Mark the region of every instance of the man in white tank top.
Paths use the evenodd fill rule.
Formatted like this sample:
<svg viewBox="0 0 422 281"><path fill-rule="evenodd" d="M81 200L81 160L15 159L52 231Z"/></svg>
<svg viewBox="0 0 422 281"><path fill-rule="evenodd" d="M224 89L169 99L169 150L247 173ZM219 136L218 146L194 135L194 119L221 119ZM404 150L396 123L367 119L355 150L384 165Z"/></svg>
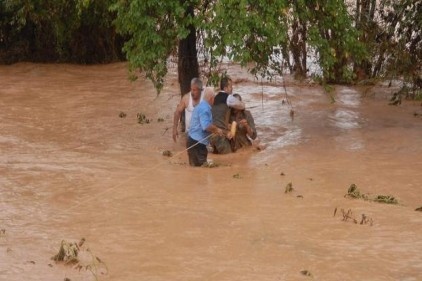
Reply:
<svg viewBox="0 0 422 281"><path fill-rule="evenodd" d="M195 106L199 104L203 97L202 91L203 87L202 81L198 78L193 78L191 81L191 91L183 96L179 104L178 104L174 113L174 117L173 132L172 136L174 141L177 142L178 132L178 126L181 115L184 110L185 112L185 128L187 133L189 128L192 112Z"/></svg>

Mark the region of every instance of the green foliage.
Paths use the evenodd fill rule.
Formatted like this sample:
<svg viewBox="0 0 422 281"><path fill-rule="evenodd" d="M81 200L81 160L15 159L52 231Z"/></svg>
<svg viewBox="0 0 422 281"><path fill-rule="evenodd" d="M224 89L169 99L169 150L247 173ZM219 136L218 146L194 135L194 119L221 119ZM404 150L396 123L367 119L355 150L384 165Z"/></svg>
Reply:
<svg viewBox="0 0 422 281"><path fill-rule="evenodd" d="M117 1L110 9L118 14L115 21L118 31L128 37L128 39L124 46L124 50L129 61L131 70L134 76L135 71L139 70L145 73L146 77L152 81L158 92L162 89L165 75L167 74L167 60L170 55L175 52L178 40L186 37L189 33L188 27L194 20L189 16L185 16L187 7L191 5L197 4L198 1L172 1L150 0L135 0L131 1Z"/></svg>
<svg viewBox="0 0 422 281"><path fill-rule="evenodd" d="M168 58L178 56L178 43L196 31L197 44L208 63L208 82L216 86L220 73L219 64L227 58L246 67L257 77L270 79L275 74L282 74L286 66L299 77L307 74L307 57L314 57L319 69L322 83L349 83L353 81L378 77L403 77L405 81L414 85L413 93L422 88L421 62L422 58L422 1L406 0L363 0L347 3L343 0L168 0L12 0L1 0L0 5L0 63L10 63L22 60L88 63L107 62L122 59L123 50L130 64L131 80L136 79L140 73L152 81L158 92L162 89L167 70ZM184 81L190 77L191 73L180 77Z"/></svg>
<svg viewBox="0 0 422 281"><path fill-rule="evenodd" d="M368 50L368 56L362 64L356 65L363 74L363 78L390 77L402 77L408 83L413 85L413 90L422 89L422 75L421 71L422 51L422 31L420 27L422 26L422 1L407 0L397 1L387 0L373 1L366 1L366 5L355 10L356 24L361 32L360 41L366 45Z"/></svg>
<svg viewBox="0 0 422 281"><path fill-rule="evenodd" d="M69 1L65 0L5 0L0 2L0 63L12 63L20 60L69 62L90 63L106 62L121 58L121 45L112 25L113 14L107 9L113 0L96 1L82 0Z"/></svg>
<svg viewBox="0 0 422 281"><path fill-rule="evenodd" d="M262 0L258 1L236 0L223 0L217 2L203 17L209 21L204 20L200 28L206 31L205 45L211 57L211 64L215 65L220 57L225 56L232 60L238 62L243 66L247 66L252 73L263 77L270 75L269 68L272 62L273 48L279 46L285 42L288 28L283 20L285 10L287 9L287 1L283 0L275 0L270 2Z"/></svg>
<svg viewBox="0 0 422 281"><path fill-rule="evenodd" d="M352 70L352 63L359 62L365 57L366 53L365 47L358 39L358 32L354 27L352 23L352 19L343 0L320 0L316 1L308 2L309 13L306 13L309 17L308 43L310 47L314 48L317 54L317 61L322 70L324 80L328 82L345 83L351 82L354 77Z"/></svg>
<svg viewBox="0 0 422 281"><path fill-rule="evenodd" d="M398 200L394 197L390 195L376 195L375 197L371 197L368 195L364 193L360 192L360 191L355 184L351 184L346 195L343 197L357 199L362 199L375 202L389 204L398 204Z"/></svg>

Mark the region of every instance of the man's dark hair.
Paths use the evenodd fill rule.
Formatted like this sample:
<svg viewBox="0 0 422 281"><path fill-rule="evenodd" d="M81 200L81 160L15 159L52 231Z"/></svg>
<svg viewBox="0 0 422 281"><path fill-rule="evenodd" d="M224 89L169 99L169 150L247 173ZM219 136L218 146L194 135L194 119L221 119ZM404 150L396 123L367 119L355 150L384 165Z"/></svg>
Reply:
<svg viewBox="0 0 422 281"><path fill-rule="evenodd" d="M230 77L228 76L223 76L220 81L220 89L223 90L224 90L225 87L228 87L230 81L232 81Z"/></svg>

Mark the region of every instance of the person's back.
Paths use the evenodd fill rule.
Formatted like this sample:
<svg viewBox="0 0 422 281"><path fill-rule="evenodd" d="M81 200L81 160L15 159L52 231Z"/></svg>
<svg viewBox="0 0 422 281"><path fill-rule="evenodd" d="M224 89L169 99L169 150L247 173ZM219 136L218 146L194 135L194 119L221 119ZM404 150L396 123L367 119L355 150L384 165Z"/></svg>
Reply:
<svg viewBox="0 0 422 281"><path fill-rule="evenodd" d="M214 103L212 107L213 123L214 125L223 130L226 136L212 136L210 140L211 144L213 148L213 152L219 154L224 154L231 153L232 151L229 139L231 136L228 129L228 125L230 114L230 110L227 104L227 99L229 95L232 91L232 83L231 79L227 77L223 77L220 82L220 92L216 95L214 99Z"/></svg>
<svg viewBox="0 0 422 281"><path fill-rule="evenodd" d="M227 93L223 92L219 92L215 97L214 101L214 105L212 106L213 124L222 129L227 129L227 121L228 123L227 117L229 110L229 108L226 103L228 95Z"/></svg>

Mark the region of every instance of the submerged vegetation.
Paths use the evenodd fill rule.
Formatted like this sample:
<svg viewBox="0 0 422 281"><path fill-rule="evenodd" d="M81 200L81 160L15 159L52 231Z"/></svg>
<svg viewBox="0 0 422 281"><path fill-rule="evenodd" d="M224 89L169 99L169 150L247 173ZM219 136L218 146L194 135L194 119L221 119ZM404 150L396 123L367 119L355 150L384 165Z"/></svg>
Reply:
<svg viewBox="0 0 422 281"><path fill-rule="evenodd" d="M293 192L294 189L292 184L291 182L287 184L285 188L285 193L289 193Z"/></svg>
<svg viewBox="0 0 422 281"><path fill-rule="evenodd" d="M49 62L102 63L128 59L133 78L141 73L151 80L158 91L162 89L170 60L177 63L181 94L189 91L191 77L208 76L210 83L215 83L221 70L221 62L227 58L246 67L255 75L269 79L275 74L281 74L288 71L299 79L313 74L322 83L347 83L372 80L382 78L403 80L408 88L410 98L420 95L422 84L421 64L422 58L422 1L406 0L359 0L355 1L335 0L300 1L282 0L269 1L211 0L134 0L130 1L110 0L101 1L85 0L6 0L0 2L0 63L12 63L20 61ZM317 65L318 71L309 69Z"/></svg>
<svg viewBox="0 0 422 281"><path fill-rule="evenodd" d="M106 274L108 271L107 265L98 257L94 255L89 248L84 248L85 239L83 238L77 243L64 240L61 243L58 253L50 258L54 261L63 263L66 265L72 265L74 269L80 270L84 269L92 273L95 279L98 280L98 274ZM85 254L86 258L80 258Z"/></svg>
<svg viewBox="0 0 422 281"><path fill-rule="evenodd" d="M359 199L363 199L369 201L388 204L398 204L398 200L394 197L390 195L377 195L373 197L371 197L367 194L363 193L362 194L355 184L351 184L346 195L344 196L347 198Z"/></svg>
<svg viewBox="0 0 422 281"><path fill-rule="evenodd" d="M351 222L355 224L365 225L369 225L372 226L373 224L373 219L364 214L361 214L360 222L358 222L351 209L349 209L346 211L343 209L341 209L342 219L342 221L347 222ZM337 208L335 208L334 213L334 217L336 216L337 212Z"/></svg>

